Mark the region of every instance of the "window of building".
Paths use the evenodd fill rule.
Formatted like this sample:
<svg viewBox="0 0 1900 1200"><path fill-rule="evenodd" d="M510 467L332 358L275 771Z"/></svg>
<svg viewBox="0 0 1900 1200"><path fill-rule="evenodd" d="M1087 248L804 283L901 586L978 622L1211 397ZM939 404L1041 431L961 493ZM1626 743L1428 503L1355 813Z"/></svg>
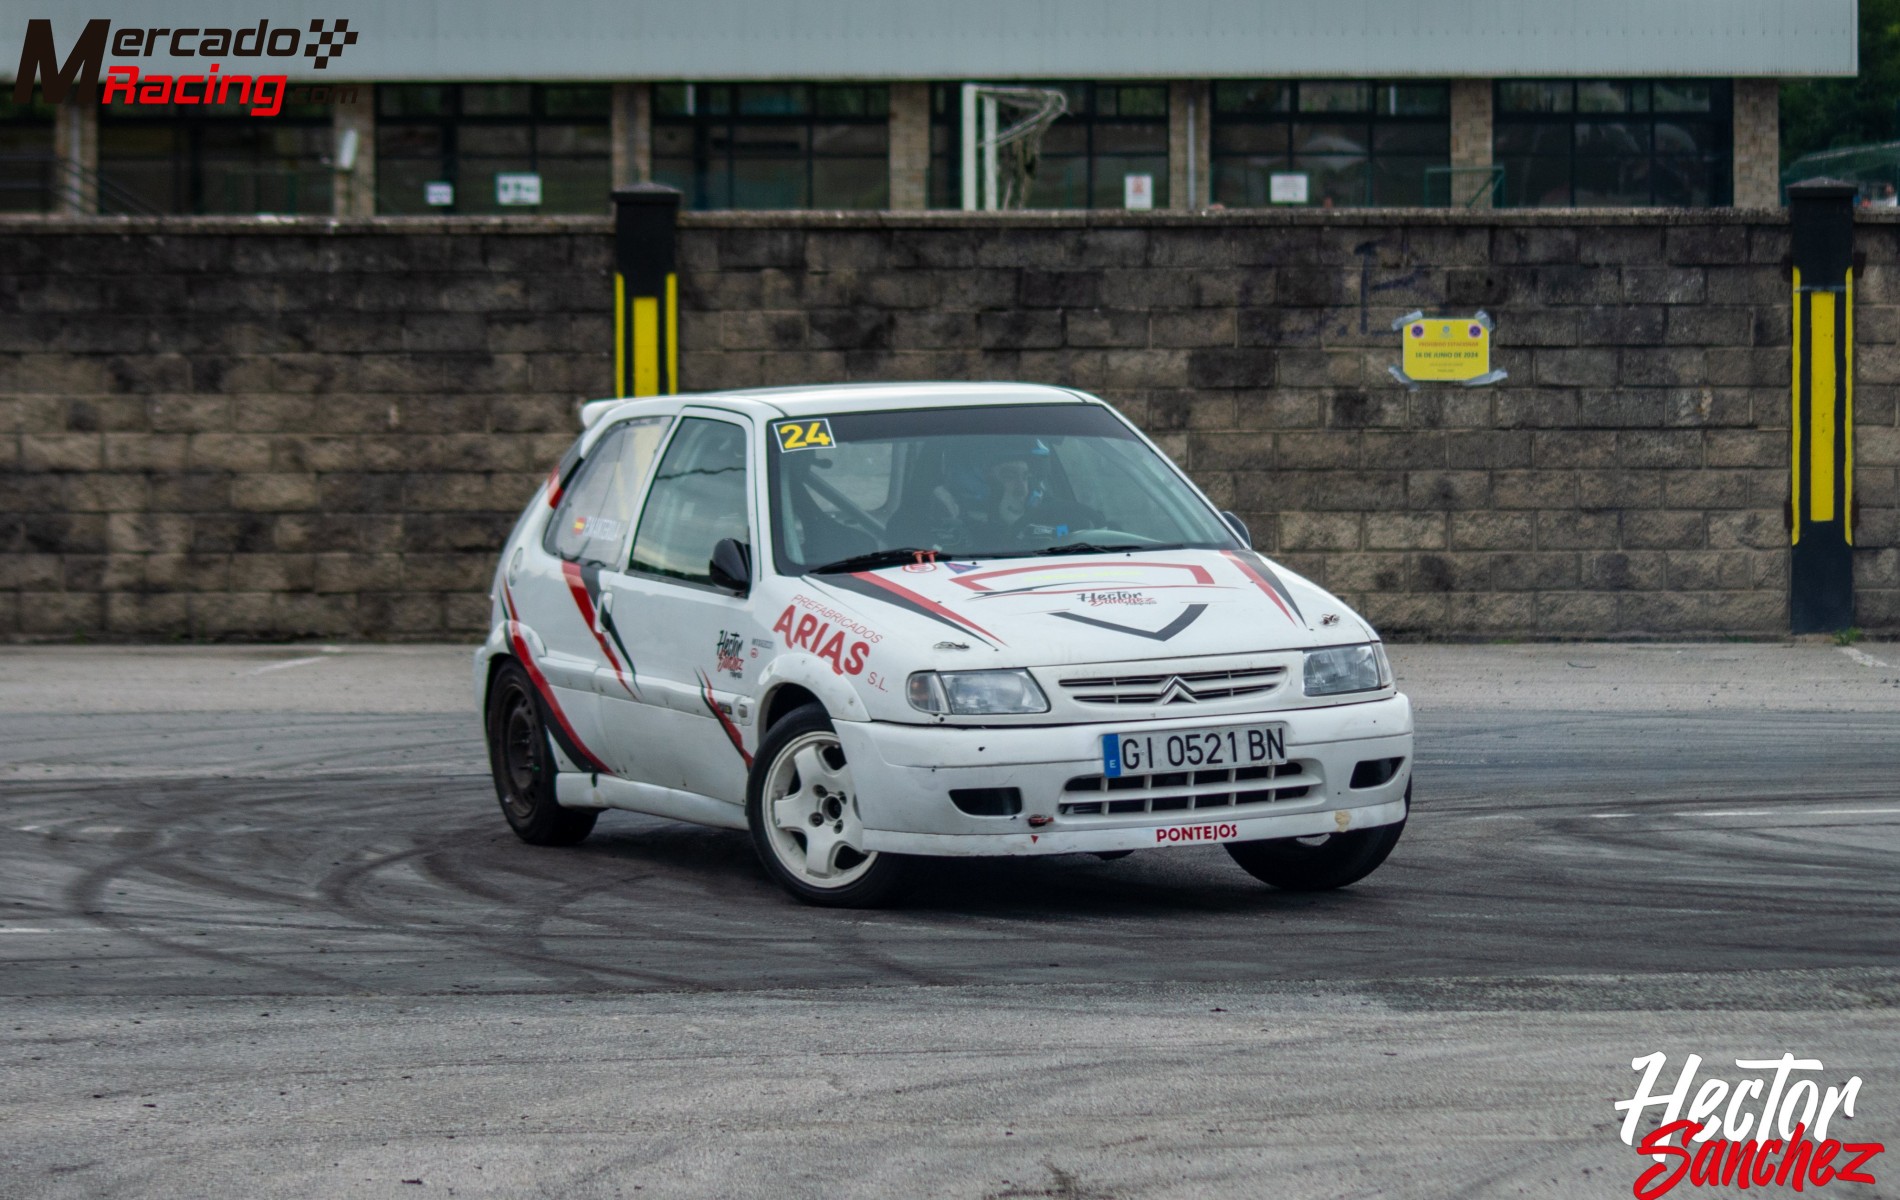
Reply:
<svg viewBox="0 0 1900 1200"><path fill-rule="evenodd" d="M611 87L604 85L509 84L387 84L377 88L377 208L382 213L604 213L611 185ZM497 175L538 175L541 201L538 206L500 203ZM448 196L431 196L431 183L452 185Z"/></svg>
<svg viewBox="0 0 1900 1200"><path fill-rule="evenodd" d="M1023 85L1061 88L1068 99L1068 111L1046 131L1026 207L1035 208L1124 208L1126 176L1145 175L1151 177L1154 208L1168 206L1169 105L1167 84L1066 82ZM931 162L927 186L931 207L961 208L961 83L932 86Z"/></svg>
<svg viewBox="0 0 1900 1200"><path fill-rule="evenodd" d="M1719 206L1731 203L1732 114L1730 84L1725 80L1651 80L1555 81L1515 80L1496 83L1494 160L1504 167L1503 204L1516 207L1571 206Z"/></svg>
<svg viewBox="0 0 1900 1200"><path fill-rule="evenodd" d="M0 212L44 212L54 208L60 182L55 172L53 107L39 100L23 105L13 104L10 91L0 94Z"/></svg>
<svg viewBox="0 0 1900 1200"><path fill-rule="evenodd" d="M889 206L888 88L878 85L733 84L658 84L653 90L652 147L654 180L681 190L690 209L881 209Z"/></svg>
<svg viewBox="0 0 1900 1200"><path fill-rule="evenodd" d="M1211 137L1212 200L1230 207L1259 207L1271 204L1273 175L1305 175L1307 204L1318 206L1407 206L1431 203L1430 171L1449 167L1450 128L1448 84L1428 82L1310 81L1293 82L1236 80L1213 83Z"/></svg>
<svg viewBox="0 0 1900 1200"><path fill-rule="evenodd" d="M98 128L98 168L102 208L111 209L111 197L122 197L162 213L207 214L330 214L333 210L334 171L326 164L334 138L331 106L285 101L281 115L264 120L237 106L101 105Z"/></svg>
<svg viewBox="0 0 1900 1200"><path fill-rule="evenodd" d="M930 127L930 156L926 174L927 207L935 209L961 209L961 133L960 85L936 84L929 89L931 100Z"/></svg>

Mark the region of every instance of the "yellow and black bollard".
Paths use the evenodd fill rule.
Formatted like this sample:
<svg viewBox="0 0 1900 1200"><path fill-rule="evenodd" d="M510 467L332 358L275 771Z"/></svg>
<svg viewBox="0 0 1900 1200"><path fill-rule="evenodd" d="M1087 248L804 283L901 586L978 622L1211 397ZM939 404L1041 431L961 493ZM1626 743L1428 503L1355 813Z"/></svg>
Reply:
<svg viewBox="0 0 1900 1200"><path fill-rule="evenodd" d="M1798 634L1841 630L1854 624L1853 546L1853 209L1857 189L1852 184L1817 182L1789 187L1792 230L1792 393L1788 524L1791 540L1790 589L1791 631Z"/></svg>
<svg viewBox="0 0 1900 1200"><path fill-rule="evenodd" d="M675 249L676 228L681 192L657 184L639 184L612 192L616 216L614 258L614 379L617 396L649 396L678 392L678 290Z"/></svg>

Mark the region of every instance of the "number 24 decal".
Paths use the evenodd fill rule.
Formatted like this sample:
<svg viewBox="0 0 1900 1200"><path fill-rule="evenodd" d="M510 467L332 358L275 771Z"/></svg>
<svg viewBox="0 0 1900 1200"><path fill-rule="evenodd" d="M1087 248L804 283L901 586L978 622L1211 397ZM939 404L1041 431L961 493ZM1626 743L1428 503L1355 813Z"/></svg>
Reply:
<svg viewBox="0 0 1900 1200"><path fill-rule="evenodd" d="M833 446L828 419L806 422L784 422L774 426L781 450L788 451Z"/></svg>

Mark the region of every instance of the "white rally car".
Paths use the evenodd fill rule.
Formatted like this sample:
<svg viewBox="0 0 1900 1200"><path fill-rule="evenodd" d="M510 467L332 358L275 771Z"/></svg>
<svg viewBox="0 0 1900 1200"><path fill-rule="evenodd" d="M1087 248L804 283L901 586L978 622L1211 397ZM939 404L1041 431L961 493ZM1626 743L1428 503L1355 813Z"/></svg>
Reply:
<svg viewBox="0 0 1900 1200"><path fill-rule="evenodd" d="M573 844L607 807L749 831L766 869L798 898L819 904L870 905L887 897L911 857L1099 853L1220 843L1254 877L1284 889L1326 889L1353 883L1380 865L1399 838L1409 808L1413 719L1373 629L1330 594L1253 553L1240 520L1220 512L1162 453L1104 402L1066 389L1022 385L910 384L793 388L594 402L582 409L585 430L515 525L494 580L492 629L473 666L497 792L510 826L532 844Z"/></svg>

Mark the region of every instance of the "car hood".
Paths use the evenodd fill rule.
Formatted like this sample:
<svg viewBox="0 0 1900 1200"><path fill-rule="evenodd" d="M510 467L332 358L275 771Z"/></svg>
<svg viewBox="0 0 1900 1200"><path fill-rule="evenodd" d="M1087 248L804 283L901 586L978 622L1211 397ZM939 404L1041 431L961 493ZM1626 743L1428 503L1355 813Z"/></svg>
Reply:
<svg viewBox="0 0 1900 1200"><path fill-rule="evenodd" d="M1249 551L1175 550L1165 551L927 563L847 574L811 576L804 580L885 633L884 642L936 648L956 656L922 655L946 665L976 667L990 664L960 650L991 651L996 665L1029 666L1112 662L1302 648L1362 641L1374 636L1364 621L1330 594Z"/></svg>

